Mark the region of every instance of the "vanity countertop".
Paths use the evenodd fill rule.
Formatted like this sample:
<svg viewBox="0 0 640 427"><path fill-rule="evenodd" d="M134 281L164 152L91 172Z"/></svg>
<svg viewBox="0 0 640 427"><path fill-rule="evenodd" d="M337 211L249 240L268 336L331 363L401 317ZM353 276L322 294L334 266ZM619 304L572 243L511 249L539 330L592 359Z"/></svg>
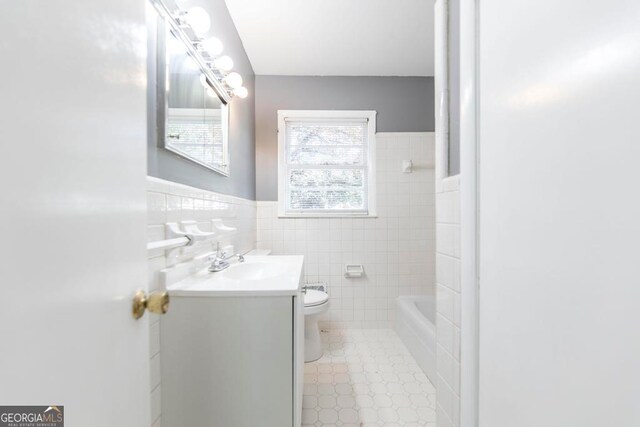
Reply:
<svg viewBox="0 0 640 427"><path fill-rule="evenodd" d="M294 296L300 293L304 256L246 256L244 262L233 262L230 267L220 272L212 273L205 269L185 278L174 284L167 287L172 297L194 297L198 296L215 297L260 296Z"/></svg>

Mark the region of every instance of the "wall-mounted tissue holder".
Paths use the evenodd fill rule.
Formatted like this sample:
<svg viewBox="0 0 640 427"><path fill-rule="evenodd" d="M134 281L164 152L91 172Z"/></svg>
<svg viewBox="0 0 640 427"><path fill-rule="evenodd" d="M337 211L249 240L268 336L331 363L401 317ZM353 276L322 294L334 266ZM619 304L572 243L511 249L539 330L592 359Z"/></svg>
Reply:
<svg viewBox="0 0 640 427"><path fill-rule="evenodd" d="M364 269L362 265L345 264L345 269L345 274L344 274L346 278L355 278L362 277L364 274Z"/></svg>

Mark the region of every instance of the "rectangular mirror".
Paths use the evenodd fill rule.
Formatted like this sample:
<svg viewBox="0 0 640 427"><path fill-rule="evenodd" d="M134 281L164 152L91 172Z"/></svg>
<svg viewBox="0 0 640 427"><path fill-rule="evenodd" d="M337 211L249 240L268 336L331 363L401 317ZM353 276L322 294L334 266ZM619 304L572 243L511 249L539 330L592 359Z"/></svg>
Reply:
<svg viewBox="0 0 640 427"><path fill-rule="evenodd" d="M207 78L204 69L192 56L182 40L178 37L165 24L159 28L158 59L158 77L159 121L159 142L166 149L224 175L229 176L228 133L228 106Z"/></svg>

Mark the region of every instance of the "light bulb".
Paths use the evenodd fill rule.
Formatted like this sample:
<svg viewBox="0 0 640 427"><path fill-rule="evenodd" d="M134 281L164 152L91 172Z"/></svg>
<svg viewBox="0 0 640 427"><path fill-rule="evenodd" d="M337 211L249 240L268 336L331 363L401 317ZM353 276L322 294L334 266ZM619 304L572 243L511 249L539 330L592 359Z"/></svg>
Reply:
<svg viewBox="0 0 640 427"><path fill-rule="evenodd" d="M209 15L205 9L201 7L191 7L187 12L186 17L186 21L191 27L197 35L202 35L208 32L211 26L211 21Z"/></svg>
<svg viewBox="0 0 640 427"><path fill-rule="evenodd" d="M217 56L221 54L223 50L223 45L219 38L213 37L209 38L204 40L201 45L203 49L207 51L211 56Z"/></svg>
<svg viewBox="0 0 640 427"><path fill-rule="evenodd" d="M179 42L176 38L170 36L167 40L167 52L171 55L181 55L185 53L185 48L183 44Z"/></svg>
<svg viewBox="0 0 640 427"><path fill-rule="evenodd" d="M213 61L213 65L218 69L222 71L230 71L233 67L233 60L228 56L222 56L218 58L217 58Z"/></svg>
<svg viewBox="0 0 640 427"><path fill-rule="evenodd" d="M242 98L246 98L248 95L248 89L242 86L235 89L234 90L234 94L239 97Z"/></svg>
<svg viewBox="0 0 640 427"><path fill-rule="evenodd" d="M235 89L241 87L243 82L241 75L236 72L230 72L224 79L224 81L230 88Z"/></svg>
<svg viewBox="0 0 640 427"><path fill-rule="evenodd" d="M217 98L217 95L213 89L209 88L207 88L206 92L208 96L213 98Z"/></svg>
<svg viewBox="0 0 640 427"><path fill-rule="evenodd" d="M201 74L199 79L201 84L204 88L208 88L210 87L207 81L205 74Z"/></svg>
<svg viewBox="0 0 640 427"><path fill-rule="evenodd" d="M199 70L200 67L199 66L194 59L190 56L186 56L184 63L186 68L187 69L192 71Z"/></svg>

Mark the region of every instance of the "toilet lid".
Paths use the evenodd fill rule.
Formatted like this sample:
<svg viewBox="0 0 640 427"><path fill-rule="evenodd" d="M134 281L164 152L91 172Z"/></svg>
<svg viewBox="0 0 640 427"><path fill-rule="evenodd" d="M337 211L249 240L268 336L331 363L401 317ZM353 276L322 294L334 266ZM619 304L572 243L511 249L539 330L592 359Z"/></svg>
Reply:
<svg viewBox="0 0 640 427"><path fill-rule="evenodd" d="M328 295L324 292L318 290L310 289L305 292L304 298L304 305L308 307L309 306L314 306L322 304L328 301Z"/></svg>

